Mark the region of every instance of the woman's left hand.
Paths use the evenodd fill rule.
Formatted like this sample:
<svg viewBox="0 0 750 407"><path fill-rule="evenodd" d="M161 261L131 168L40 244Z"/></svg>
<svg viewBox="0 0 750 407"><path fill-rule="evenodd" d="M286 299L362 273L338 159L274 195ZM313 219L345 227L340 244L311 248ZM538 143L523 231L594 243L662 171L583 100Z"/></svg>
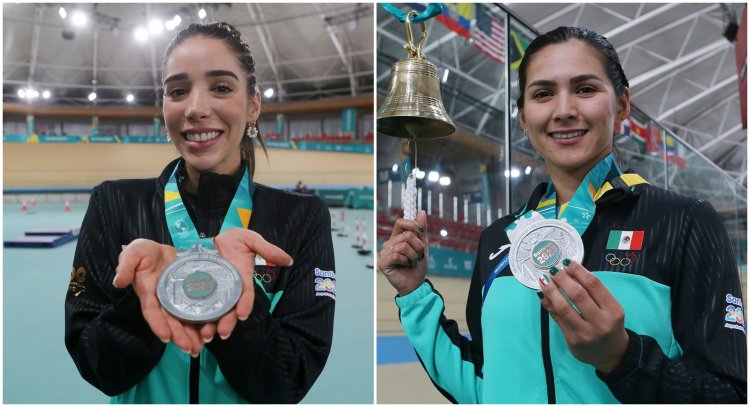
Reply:
<svg viewBox="0 0 750 407"><path fill-rule="evenodd" d="M545 286L541 281L542 304L561 329L569 349L576 358L595 367L603 373L609 373L621 362L629 342L629 338L624 326L624 310L620 304L598 278L577 262L571 262L568 266L556 273ZM562 294L561 289L578 309L578 313Z"/></svg>
<svg viewBox="0 0 750 407"><path fill-rule="evenodd" d="M244 321L251 315L255 294L254 271L256 253L261 256L269 262L283 266L291 266L293 262L291 257L278 247L268 242L259 234L250 230L239 228L234 228L222 232L214 238L214 244L220 255L235 266L240 273L243 284L242 293L234 309L214 323L204 324L198 328L204 342L209 342L217 332L222 340L227 339L233 330L238 320Z"/></svg>

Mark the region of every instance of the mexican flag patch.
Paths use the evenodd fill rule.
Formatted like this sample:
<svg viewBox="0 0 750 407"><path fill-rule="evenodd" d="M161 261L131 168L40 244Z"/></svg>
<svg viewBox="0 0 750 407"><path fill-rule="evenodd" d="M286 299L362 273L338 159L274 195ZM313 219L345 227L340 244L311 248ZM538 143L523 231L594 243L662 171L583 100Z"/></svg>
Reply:
<svg viewBox="0 0 750 407"><path fill-rule="evenodd" d="M612 230L610 232L606 248L610 250L641 250L644 236L644 231L624 231Z"/></svg>

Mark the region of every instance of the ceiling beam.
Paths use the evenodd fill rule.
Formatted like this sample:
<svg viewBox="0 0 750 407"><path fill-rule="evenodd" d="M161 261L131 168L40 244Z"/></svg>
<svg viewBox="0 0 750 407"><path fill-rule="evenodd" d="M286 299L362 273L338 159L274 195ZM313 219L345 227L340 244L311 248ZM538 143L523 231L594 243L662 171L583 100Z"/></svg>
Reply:
<svg viewBox="0 0 750 407"><path fill-rule="evenodd" d="M738 78L734 77L730 77L717 84L710 88L705 90L674 107L659 115L656 119L657 121L661 121L668 117L693 104L694 103L699 101L714 92L719 90L728 85L732 84L736 84Z"/></svg>
<svg viewBox="0 0 750 407"><path fill-rule="evenodd" d="M707 59L710 58L716 53L720 52L722 50L715 50L717 51L710 52L700 56L689 62L681 66L674 69L667 74L654 79L639 89L634 89L631 80L631 99L634 99L644 94L653 88L660 85L664 81L673 77L701 63ZM632 47L627 51L629 52L635 47Z"/></svg>
<svg viewBox="0 0 750 407"><path fill-rule="evenodd" d="M284 90L281 85L280 81L281 77L276 63L276 59L274 55L275 48L270 37L266 39L266 34L263 29L264 25L256 25L255 27L258 38L264 51L265 56L274 75L277 89L276 90L280 102L284 100ZM247 10L253 20L258 20L263 18L259 8L256 14L252 3L246 3ZM257 4L256 7L260 7Z"/></svg>
<svg viewBox="0 0 750 407"><path fill-rule="evenodd" d="M685 16L658 29L650 32L632 40L629 42L616 47L618 54L620 54L625 50L633 46L634 45L648 40L683 24L688 21L699 17L719 7L718 4L713 4L709 6Z"/></svg>
<svg viewBox="0 0 750 407"><path fill-rule="evenodd" d="M158 107L162 104L160 103L161 97L161 92L158 91L161 89L161 82L158 76L158 71L156 59L156 53L154 47L153 41L148 41L149 49L149 54L151 66L151 72L152 88L154 92L154 106ZM151 16L149 3L145 3L146 13L146 21L150 21Z"/></svg>
<svg viewBox="0 0 750 407"><path fill-rule="evenodd" d="M634 88L653 79L661 76L696 58L719 51L731 46L731 44L724 38L718 40L671 62L642 74L630 81L631 88Z"/></svg>
<svg viewBox="0 0 750 407"><path fill-rule="evenodd" d="M40 5L36 5L36 14L35 12L32 34L30 57L31 58L28 78L28 85L31 86L33 81L36 68L37 59L38 55L38 48L40 40L40 27L39 23L42 19L44 11L44 6Z"/></svg>
<svg viewBox="0 0 750 407"><path fill-rule="evenodd" d="M593 3L588 3L589 6L597 8L606 13L625 22L627 22L631 20L631 18L627 17L608 8L603 6L604 5Z"/></svg>
<svg viewBox="0 0 750 407"><path fill-rule="evenodd" d="M611 43L613 37L629 30L636 26L664 13L673 8L679 6L676 2L671 4L667 4L657 8L627 23L620 25L616 28L604 34L604 36L610 40Z"/></svg>
<svg viewBox="0 0 750 407"><path fill-rule="evenodd" d="M742 129L742 124L737 124L737 125L720 135L713 140L705 144L696 150L701 153L715 144L720 142L726 138L727 138L737 131Z"/></svg>
<svg viewBox="0 0 750 407"><path fill-rule="evenodd" d="M315 8L319 13L331 41L338 54L339 58L344 66L349 77L351 91L351 96L357 96L357 83L353 74L353 70L351 62L347 57L342 45L337 35L337 27L331 24L324 13L322 12L318 3L313 3Z"/></svg>
<svg viewBox="0 0 750 407"><path fill-rule="evenodd" d="M585 6L585 4L582 3L578 4L572 4L565 7L556 12L551 14L535 23L534 26L536 29L540 29L543 26L551 22L554 22L564 15L569 13L578 8L581 8Z"/></svg>

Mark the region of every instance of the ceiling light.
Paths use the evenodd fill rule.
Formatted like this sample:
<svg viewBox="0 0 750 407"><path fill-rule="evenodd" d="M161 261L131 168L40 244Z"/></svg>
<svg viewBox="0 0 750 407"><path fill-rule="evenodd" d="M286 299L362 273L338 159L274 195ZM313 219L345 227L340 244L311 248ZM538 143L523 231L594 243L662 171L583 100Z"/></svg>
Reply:
<svg viewBox="0 0 750 407"><path fill-rule="evenodd" d="M160 21L156 20L152 20L149 24L149 32L154 35L158 34L162 32L164 27L162 23Z"/></svg>
<svg viewBox="0 0 750 407"><path fill-rule="evenodd" d="M532 168L529 166L527 166L524 171L526 175L529 175L531 172Z"/></svg>
<svg viewBox="0 0 750 407"><path fill-rule="evenodd" d="M504 171L504 175L507 179L510 175L510 171L509 170L506 170Z"/></svg>
<svg viewBox="0 0 750 407"><path fill-rule="evenodd" d="M134 34L136 40L141 41L145 41L148 37L148 32L145 28L141 27L139 27L135 29Z"/></svg>
<svg viewBox="0 0 750 407"><path fill-rule="evenodd" d="M445 176L439 178L439 184L443 186L447 186L450 185L451 181L450 177Z"/></svg>
<svg viewBox="0 0 750 407"><path fill-rule="evenodd" d="M268 88L268 89L264 91L264 96L267 98L271 98L274 94L274 89L272 88Z"/></svg>
<svg viewBox="0 0 750 407"><path fill-rule="evenodd" d="M85 15L81 12L79 11L75 11L72 15L72 21L74 25L79 26L83 26L85 25L87 20Z"/></svg>
<svg viewBox="0 0 750 407"><path fill-rule="evenodd" d="M67 13L64 7L61 6L58 11L61 18L64 19L67 17Z"/></svg>
<svg viewBox="0 0 750 407"><path fill-rule="evenodd" d="M126 97L127 102L131 102L131 104L134 100L134 95L130 94L129 93Z"/></svg>
<svg viewBox="0 0 750 407"><path fill-rule="evenodd" d="M34 98L38 98L40 95L38 91L36 90L34 90L32 91L33 95Z"/></svg>
<svg viewBox="0 0 750 407"><path fill-rule="evenodd" d="M424 179L425 175L426 175L425 171L417 170L417 174L416 175L417 179Z"/></svg>
<svg viewBox="0 0 750 407"><path fill-rule="evenodd" d="M204 19L206 17L206 13L205 9L201 8L198 12L198 16L200 19Z"/></svg>
<svg viewBox="0 0 750 407"><path fill-rule="evenodd" d="M392 168L392 172L394 173L398 172L398 164L393 164Z"/></svg>
<svg viewBox="0 0 750 407"><path fill-rule="evenodd" d="M433 182L437 182L439 179L439 173L435 171L430 171L428 175L428 181Z"/></svg>
<svg viewBox="0 0 750 407"><path fill-rule="evenodd" d="M91 92L88 96L88 100L90 101L94 101L95 100L97 96L95 92Z"/></svg>
<svg viewBox="0 0 750 407"><path fill-rule="evenodd" d="M19 97L19 98L24 99L26 96L26 91L23 89L19 89L17 93Z"/></svg>
<svg viewBox="0 0 750 407"><path fill-rule="evenodd" d="M443 237L447 237L448 235L448 234L447 230L443 229L440 230L440 235Z"/></svg>
<svg viewBox="0 0 750 407"><path fill-rule="evenodd" d="M45 99L49 99L51 95L50 91L46 90L42 92L42 97Z"/></svg>
<svg viewBox="0 0 750 407"><path fill-rule="evenodd" d="M442 83L446 83L447 80L449 75L449 69L445 68L444 71L442 78Z"/></svg>
<svg viewBox="0 0 750 407"><path fill-rule="evenodd" d="M513 177L514 178L519 176L520 175L520 171L518 169L514 168L512 168L510 173L511 177Z"/></svg>
<svg viewBox="0 0 750 407"><path fill-rule="evenodd" d="M175 27L179 25L181 22L182 21L180 16L179 15L175 15L172 21Z"/></svg>
<svg viewBox="0 0 750 407"><path fill-rule="evenodd" d="M171 31L175 29L175 26L172 20L168 20L164 22L164 27L169 31Z"/></svg>

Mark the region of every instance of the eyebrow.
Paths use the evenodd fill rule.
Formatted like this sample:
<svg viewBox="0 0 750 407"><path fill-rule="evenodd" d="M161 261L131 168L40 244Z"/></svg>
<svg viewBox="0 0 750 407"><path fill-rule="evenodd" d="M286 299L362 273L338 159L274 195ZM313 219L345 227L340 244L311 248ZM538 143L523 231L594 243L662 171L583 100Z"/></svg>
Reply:
<svg viewBox="0 0 750 407"><path fill-rule="evenodd" d="M571 78L569 82L572 84L575 84L588 81L589 80L596 80L601 81L603 80L596 75L592 74L582 74ZM534 86L548 87L555 86L555 82L550 80L536 80L528 85L529 87Z"/></svg>
<svg viewBox="0 0 750 407"><path fill-rule="evenodd" d="M234 78L234 79L240 81L237 75L231 71L225 70L213 70L206 72L205 77L212 77L229 76ZM169 77L164 80L164 84L175 81L188 80L188 75L184 73L179 73L181 74L176 74Z"/></svg>

